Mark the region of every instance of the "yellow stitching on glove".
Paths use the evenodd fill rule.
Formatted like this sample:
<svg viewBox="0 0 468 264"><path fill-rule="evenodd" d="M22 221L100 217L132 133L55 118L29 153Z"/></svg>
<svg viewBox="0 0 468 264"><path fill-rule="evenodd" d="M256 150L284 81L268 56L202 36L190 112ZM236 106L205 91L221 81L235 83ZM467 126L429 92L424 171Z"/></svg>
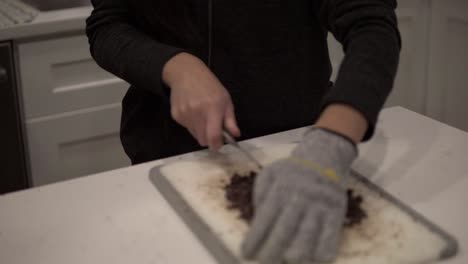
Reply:
<svg viewBox="0 0 468 264"><path fill-rule="evenodd" d="M290 157L289 160L303 166L313 170L324 176L330 180L336 183L338 183L340 180L335 170L331 168L324 168L318 164L311 161L301 159L294 157Z"/></svg>

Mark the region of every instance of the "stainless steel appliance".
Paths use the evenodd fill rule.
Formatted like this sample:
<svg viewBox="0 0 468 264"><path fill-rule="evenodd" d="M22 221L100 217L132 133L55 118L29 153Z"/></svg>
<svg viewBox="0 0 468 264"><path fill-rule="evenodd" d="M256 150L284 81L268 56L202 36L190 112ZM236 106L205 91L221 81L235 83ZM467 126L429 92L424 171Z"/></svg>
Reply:
<svg viewBox="0 0 468 264"><path fill-rule="evenodd" d="M0 194L20 190L29 187L29 179L25 151L25 147L23 129L23 122L15 73L14 57L13 49L10 42L0 43L0 143Z"/></svg>

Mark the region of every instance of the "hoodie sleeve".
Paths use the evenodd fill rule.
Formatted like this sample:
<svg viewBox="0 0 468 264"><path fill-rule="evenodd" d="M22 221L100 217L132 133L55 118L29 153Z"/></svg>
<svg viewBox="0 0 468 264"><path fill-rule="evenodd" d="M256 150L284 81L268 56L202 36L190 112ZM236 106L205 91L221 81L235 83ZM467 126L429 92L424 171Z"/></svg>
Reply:
<svg viewBox="0 0 468 264"><path fill-rule="evenodd" d="M155 40L132 25L133 18L128 3L129 0L92 0L94 9L86 22L86 33L89 40L91 53L96 62L104 69L137 87L158 94L163 94L162 70L165 64L170 58L183 50L178 48L163 44Z"/></svg>
<svg viewBox="0 0 468 264"><path fill-rule="evenodd" d="M396 0L316 0L316 9L318 17L322 26L332 33L337 40L342 44L345 55L340 67L335 85L324 98L323 107L335 103L343 103L351 106L363 114L368 122L369 128L363 140L371 138L374 132L379 113L392 89L398 65L401 46L401 39L397 24L395 10L397 5Z"/></svg>

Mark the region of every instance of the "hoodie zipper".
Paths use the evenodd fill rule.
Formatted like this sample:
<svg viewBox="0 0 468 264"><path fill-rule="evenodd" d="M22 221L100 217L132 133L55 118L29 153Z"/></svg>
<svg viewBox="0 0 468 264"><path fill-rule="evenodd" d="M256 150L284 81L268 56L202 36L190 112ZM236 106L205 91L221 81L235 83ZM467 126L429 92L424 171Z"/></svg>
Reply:
<svg viewBox="0 0 468 264"><path fill-rule="evenodd" d="M212 48L213 28L213 0L208 0L208 67L211 68L212 60Z"/></svg>

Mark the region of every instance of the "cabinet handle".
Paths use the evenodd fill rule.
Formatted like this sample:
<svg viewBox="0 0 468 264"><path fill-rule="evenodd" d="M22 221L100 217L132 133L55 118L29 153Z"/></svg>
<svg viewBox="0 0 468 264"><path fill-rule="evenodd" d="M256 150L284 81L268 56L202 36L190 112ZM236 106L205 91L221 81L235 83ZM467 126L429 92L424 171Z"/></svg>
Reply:
<svg viewBox="0 0 468 264"><path fill-rule="evenodd" d="M4 67L0 66L0 83L3 83L8 81L8 73L6 69Z"/></svg>

